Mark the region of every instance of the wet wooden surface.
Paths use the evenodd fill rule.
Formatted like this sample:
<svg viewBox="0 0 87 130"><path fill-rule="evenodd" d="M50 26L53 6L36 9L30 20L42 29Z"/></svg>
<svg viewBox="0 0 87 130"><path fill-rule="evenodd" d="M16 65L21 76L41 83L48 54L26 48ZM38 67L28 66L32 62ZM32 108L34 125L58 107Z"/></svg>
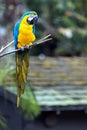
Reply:
<svg viewBox="0 0 87 130"><path fill-rule="evenodd" d="M52 86L65 85L69 85L82 86L87 84L87 58L80 57L66 58L61 57L57 58L48 58L48 57L42 60L41 60L37 57L31 57L30 60L30 65L28 75L28 81L30 81L33 87L34 86ZM12 62L8 57L8 60L6 64L6 61L3 61L3 66L2 71L6 69L9 69L9 71L7 75L6 75L3 83L5 84L3 85L12 85L13 82L14 83L16 75L15 77L15 58L12 59ZM8 67L7 65L5 65L8 64Z"/></svg>
<svg viewBox="0 0 87 130"><path fill-rule="evenodd" d="M42 60L37 57L31 57L30 60L30 65L28 75L28 84L31 84L39 104L42 106L47 106L45 105L52 106L58 106L75 105L86 105L87 103L87 59L82 57L65 58L61 57L57 58L50 58L48 57ZM2 85L10 87L9 90L10 91L13 93L18 93L16 92L18 91L13 88L12 90L11 87L16 86L17 86L16 77L15 64L14 59L10 59L12 60L8 60L7 64L10 64L4 67L4 71L7 68L6 74L4 78L3 77ZM6 61L3 61L5 64L2 66L6 65ZM25 88L25 92L27 91ZM3 70L3 69L1 70L2 72Z"/></svg>

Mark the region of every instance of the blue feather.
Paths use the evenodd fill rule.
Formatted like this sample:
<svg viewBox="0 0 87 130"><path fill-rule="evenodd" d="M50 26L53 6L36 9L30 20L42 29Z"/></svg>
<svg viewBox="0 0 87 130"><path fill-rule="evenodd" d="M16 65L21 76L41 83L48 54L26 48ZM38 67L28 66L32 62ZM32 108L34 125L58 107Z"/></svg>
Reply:
<svg viewBox="0 0 87 130"><path fill-rule="evenodd" d="M25 17L24 16L31 14L38 14L34 11L28 11L26 12L22 15L21 20Z"/></svg>
<svg viewBox="0 0 87 130"><path fill-rule="evenodd" d="M18 40L18 38L19 30L20 22L17 22L14 27L13 33L14 35L14 44L17 49Z"/></svg>

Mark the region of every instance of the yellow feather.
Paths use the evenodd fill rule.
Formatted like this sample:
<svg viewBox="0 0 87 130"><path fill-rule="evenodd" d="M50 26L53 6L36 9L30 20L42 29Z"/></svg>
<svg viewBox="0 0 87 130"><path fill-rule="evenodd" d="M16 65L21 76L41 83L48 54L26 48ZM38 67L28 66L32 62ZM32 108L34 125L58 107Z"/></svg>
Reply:
<svg viewBox="0 0 87 130"><path fill-rule="evenodd" d="M17 52L16 57L16 66L17 78L18 86L17 99L17 108L19 106L20 102L20 98L22 93L24 93L25 85L27 78L29 63L28 50L23 51L25 52ZM24 56L22 56L22 53L24 53Z"/></svg>
<svg viewBox="0 0 87 130"><path fill-rule="evenodd" d="M26 20L28 17L29 16L25 16L21 22L20 24L19 31L18 39L18 43L17 47L20 48L22 46L26 46L27 44L31 44L34 40L35 42L35 38L36 39L34 34L33 31L33 25L29 25L26 21Z"/></svg>

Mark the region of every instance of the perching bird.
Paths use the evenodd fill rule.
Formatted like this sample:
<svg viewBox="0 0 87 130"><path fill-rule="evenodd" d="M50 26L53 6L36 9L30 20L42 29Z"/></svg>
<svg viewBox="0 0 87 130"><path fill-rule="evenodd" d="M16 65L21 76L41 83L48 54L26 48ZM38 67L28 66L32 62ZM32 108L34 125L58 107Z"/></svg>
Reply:
<svg viewBox="0 0 87 130"><path fill-rule="evenodd" d="M35 35L35 26L38 20L38 16L36 12L34 11L28 11L30 12L25 12L17 23L15 24L13 32L14 38L14 44L16 49L19 49L20 47L20 51L16 52L16 69L17 77L18 85L17 100L17 107L19 107L21 94L24 92L25 85L27 78L28 69L29 65L29 53L28 55L29 49L29 45L33 44L31 43L34 42L36 38Z"/></svg>

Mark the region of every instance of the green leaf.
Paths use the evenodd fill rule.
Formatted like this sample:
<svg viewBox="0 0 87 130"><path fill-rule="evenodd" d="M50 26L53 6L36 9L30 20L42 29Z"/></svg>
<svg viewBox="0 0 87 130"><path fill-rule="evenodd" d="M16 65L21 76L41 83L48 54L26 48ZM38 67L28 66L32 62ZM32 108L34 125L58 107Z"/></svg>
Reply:
<svg viewBox="0 0 87 130"><path fill-rule="evenodd" d="M31 84L27 84L27 87L25 92L22 97L22 101L21 104L22 104L21 108L26 118L27 117L34 118L40 114L40 107L37 101L32 89L30 85Z"/></svg>
<svg viewBox="0 0 87 130"><path fill-rule="evenodd" d="M0 126L5 129L7 130L8 129L5 118L3 117L1 113L0 114Z"/></svg>

